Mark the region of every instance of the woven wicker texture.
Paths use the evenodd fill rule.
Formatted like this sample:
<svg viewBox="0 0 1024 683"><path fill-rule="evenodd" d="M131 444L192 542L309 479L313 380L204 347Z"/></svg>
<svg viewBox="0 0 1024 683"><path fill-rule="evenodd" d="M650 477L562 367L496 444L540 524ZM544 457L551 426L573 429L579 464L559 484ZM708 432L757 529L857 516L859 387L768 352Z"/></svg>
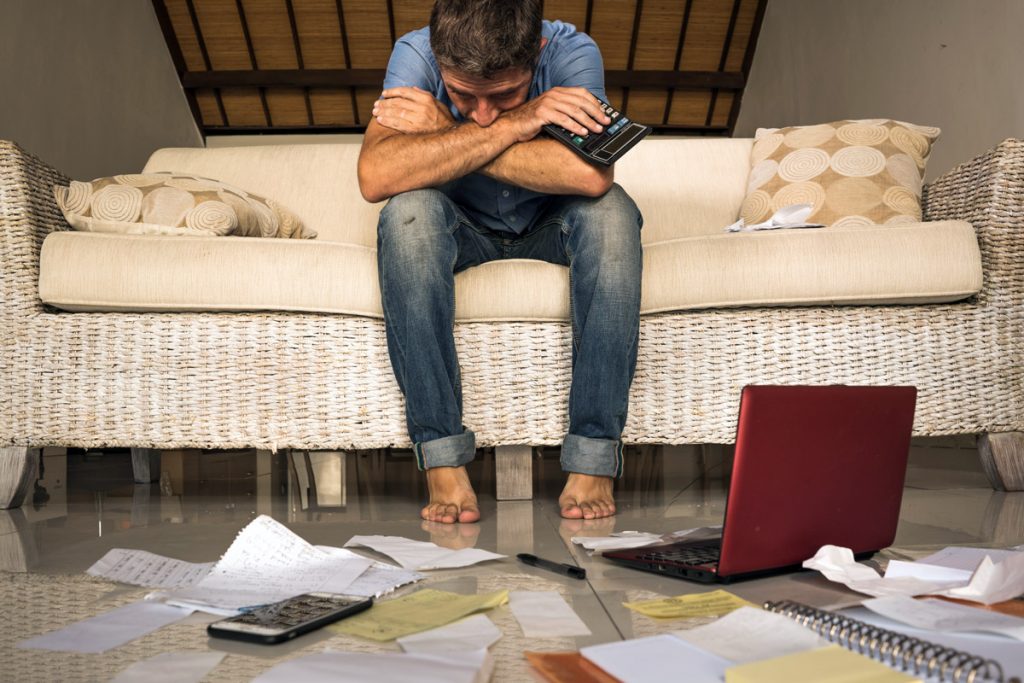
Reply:
<svg viewBox="0 0 1024 683"><path fill-rule="evenodd" d="M0 652L4 653L0 681L88 683L108 680L131 664L165 652L210 650L204 624L197 621L178 622L124 645L100 654L87 654L15 649L15 644L27 638L61 628L87 617L142 599L147 590L124 587L86 576L61 576L1 573L0 578L0 604L4 605L5 628L0 630ZM525 638L509 608L505 606L486 613L502 633L502 638L490 648L495 664L493 682L530 680L529 666L522 654L523 650L554 651L575 649L575 638ZM401 652L394 642L381 643L339 634L283 656L274 657L271 650L257 657L231 653L203 680L207 683L248 681L282 661L328 649L361 652ZM560 584L525 574L481 574L474 574L479 593L503 589L562 591ZM430 584L453 579L452 575L443 573L399 592L404 594Z"/></svg>
<svg viewBox="0 0 1024 683"><path fill-rule="evenodd" d="M402 400L389 366L382 321L356 317L287 313L248 314L68 313L45 307L37 297L39 246L48 232L68 228L52 198L51 185L67 179L12 143L0 142L0 314L4 328L0 365L6 383L0 396L0 445L357 449L408 445ZM729 443L733 440L740 387L750 383L914 384L920 389L914 433L920 436L1024 430L1024 375L1020 339L1024 330L1024 141L1007 140L989 153L958 167L925 189L925 219L963 219L974 223L982 247L984 291L966 302L934 305L723 309L650 315L642 319L638 364L624 440L634 443ZM466 403L464 423L476 432L479 446L559 444L566 430L571 333L566 323L467 323L455 327Z"/></svg>

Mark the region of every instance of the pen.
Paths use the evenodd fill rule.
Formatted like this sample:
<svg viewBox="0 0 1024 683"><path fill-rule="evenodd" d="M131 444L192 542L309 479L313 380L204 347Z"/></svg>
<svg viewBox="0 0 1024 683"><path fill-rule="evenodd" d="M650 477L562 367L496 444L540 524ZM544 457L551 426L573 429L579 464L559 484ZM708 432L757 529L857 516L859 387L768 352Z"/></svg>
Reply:
<svg viewBox="0 0 1024 683"><path fill-rule="evenodd" d="M525 553L520 553L516 556L520 561L526 564L542 568L577 579L586 579L586 570L582 568L567 564L555 562L543 559L531 554Z"/></svg>

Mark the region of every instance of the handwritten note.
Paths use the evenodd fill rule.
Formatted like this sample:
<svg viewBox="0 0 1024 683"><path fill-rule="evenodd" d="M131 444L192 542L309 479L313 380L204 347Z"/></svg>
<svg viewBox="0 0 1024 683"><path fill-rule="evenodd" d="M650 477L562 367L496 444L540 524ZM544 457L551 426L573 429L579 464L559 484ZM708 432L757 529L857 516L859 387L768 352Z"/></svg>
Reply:
<svg viewBox="0 0 1024 683"><path fill-rule="evenodd" d="M153 588L174 588L187 587L195 584L208 574L215 563L191 563L140 550L115 548L106 553L103 557L86 570L88 574L112 581Z"/></svg>
<svg viewBox="0 0 1024 683"><path fill-rule="evenodd" d="M725 590L716 590L706 593L681 595L674 597L622 604L628 608L647 616L659 619L674 619L725 615L742 607L753 607L753 604Z"/></svg>
<svg viewBox="0 0 1024 683"><path fill-rule="evenodd" d="M270 517L260 516L243 529L215 567L199 582L191 587L174 591L165 596L171 604L188 604L200 609L208 607L231 610L275 602L307 592L322 591L342 594L373 562L362 557L344 558L336 557L313 546Z"/></svg>
<svg viewBox="0 0 1024 683"><path fill-rule="evenodd" d="M442 626L473 613L497 607L508 602L508 591L504 590L482 595L464 595L431 589L424 589L402 597L377 603L372 609L327 627L331 631L353 635L379 641L386 641Z"/></svg>

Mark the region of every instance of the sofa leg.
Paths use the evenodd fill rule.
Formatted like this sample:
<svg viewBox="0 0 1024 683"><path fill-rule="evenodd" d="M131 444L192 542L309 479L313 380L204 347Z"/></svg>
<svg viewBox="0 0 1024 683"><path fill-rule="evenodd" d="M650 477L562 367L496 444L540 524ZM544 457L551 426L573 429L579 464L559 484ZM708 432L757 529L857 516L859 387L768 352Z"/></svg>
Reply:
<svg viewBox="0 0 1024 683"><path fill-rule="evenodd" d="M146 448L131 448L133 476L135 484L148 484L159 480L161 471L160 462L161 451L156 449Z"/></svg>
<svg viewBox="0 0 1024 683"><path fill-rule="evenodd" d="M39 450L26 447L0 447L0 509L16 508L21 506L26 496L32 489L38 477L39 455Z"/></svg>
<svg viewBox="0 0 1024 683"><path fill-rule="evenodd" d="M1024 491L1024 432L997 433L983 434L978 438L978 449L982 465L993 488L998 491Z"/></svg>
<svg viewBox="0 0 1024 683"><path fill-rule="evenodd" d="M496 446L495 452L496 500L528 500L533 498L533 483L532 462L533 448L529 446Z"/></svg>

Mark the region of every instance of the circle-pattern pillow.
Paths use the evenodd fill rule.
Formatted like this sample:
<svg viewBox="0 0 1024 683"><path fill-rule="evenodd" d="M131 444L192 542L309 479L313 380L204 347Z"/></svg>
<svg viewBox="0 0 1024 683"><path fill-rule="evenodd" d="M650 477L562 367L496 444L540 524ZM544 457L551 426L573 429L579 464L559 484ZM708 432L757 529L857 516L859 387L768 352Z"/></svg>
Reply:
<svg viewBox="0 0 1024 683"><path fill-rule="evenodd" d="M922 220L921 197L925 167L932 146L941 129L886 119L841 120L810 126L762 129L756 130L746 196L741 207L741 216L748 224L763 222L782 207L804 203L814 206L807 222L836 226L913 223Z"/></svg>
<svg viewBox="0 0 1024 683"><path fill-rule="evenodd" d="M274 201L219 181L180 173L157 172L142 174L127 174L101 178L88 182L72 181L69 186L54 186L55 200L71 226L81 231L135 234L271 237L308 239L316 237L315 231L305 227L295 214Z"/></svg>

